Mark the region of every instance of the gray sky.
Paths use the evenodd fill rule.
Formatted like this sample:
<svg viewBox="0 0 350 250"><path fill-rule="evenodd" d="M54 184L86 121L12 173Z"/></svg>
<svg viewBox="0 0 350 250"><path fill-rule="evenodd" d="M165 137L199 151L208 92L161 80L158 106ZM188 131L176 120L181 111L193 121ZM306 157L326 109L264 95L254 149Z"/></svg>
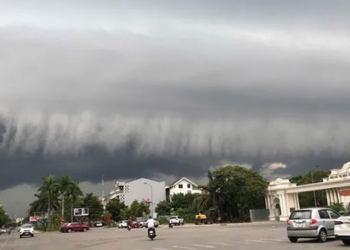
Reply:
<svg viewBox="0 0 350 250"><path fill-rule="evenodd" d="M349 100L350 32L349 1L115 1L25 1L0 1L0 191L0 196L6 208L19 214L24 214L42 176L51 173L56 175L69 174L82 183L84 191L101 192L100 181L102 173L111 187L116 180L144 177L170 181L183 175L203 184L207 169L230 163L243 164L261 172L267 178L302 174L317 165L324 169L339 168L348 160L350 136Z"/></svg>

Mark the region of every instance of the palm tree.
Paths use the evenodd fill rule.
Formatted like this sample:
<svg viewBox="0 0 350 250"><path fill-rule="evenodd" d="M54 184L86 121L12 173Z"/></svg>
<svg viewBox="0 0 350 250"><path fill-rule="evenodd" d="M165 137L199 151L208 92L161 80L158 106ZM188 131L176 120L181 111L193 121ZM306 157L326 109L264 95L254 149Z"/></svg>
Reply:
<svg viewBox="0 0 350 250"><path fill-rule="evenodd" d="M51 214L53 207L53 203L54 205L57 201L58 184L56 180L55 176L51 175L47 175L49 176L43 178L43 183L41 187L37 190L40 192L40 196L41 196L45 199L47 199L47 209L49 218L49 222L50 222ZM54 199L55 197L55 201Z"/></svg>
<svg viewBox="0 0 350 250"><path fill-rule="evenodd" d="M65 175L58 179L58 189L60 194L61 202L61 217L64 218L65 200L66 196L67 198L75 188L76 184L71 178L70 176L66 175Z"/></svg>
<svg viewBox="0 0 350 250"><path fill-rule="evenodd" d="M67 195L70 199L71 203L71 222L73 222L73 215L74 203L77 199L79 197L83 195L83 193L79 186L79 183L77 182L73 182L72 186L71 184L69 190L67 191Z"/></svg>

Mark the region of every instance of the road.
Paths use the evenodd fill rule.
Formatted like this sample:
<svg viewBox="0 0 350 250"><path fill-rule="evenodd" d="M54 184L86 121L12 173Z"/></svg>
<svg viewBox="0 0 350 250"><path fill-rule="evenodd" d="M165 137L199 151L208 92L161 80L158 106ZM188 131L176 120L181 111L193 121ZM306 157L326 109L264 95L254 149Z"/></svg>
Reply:
<svg viewBox="0 0 350 250"><path fill-rule="evenodd" d="M261 250L312 249L318 250L344 247L341 241L332 239L325 243L319 243L312 240L299 240L298 243L290 243L286 236L285 223L270 223L259 223L239 224L223 226L218 225L184 226L178 226L171 229L164 226L157 229L157 236L154 241L148 240L146 229L134 229L128 232L126 229L108 228L93 228L89 231L85 233L62 233L56 232L40 233L36 234L34 238L24 238L20 239L18 233L13 231L11 235L0 235L0 250L78 250L82 249L87 250L204 250L226 250L239 249L246 250L257 249Z"/></svg>

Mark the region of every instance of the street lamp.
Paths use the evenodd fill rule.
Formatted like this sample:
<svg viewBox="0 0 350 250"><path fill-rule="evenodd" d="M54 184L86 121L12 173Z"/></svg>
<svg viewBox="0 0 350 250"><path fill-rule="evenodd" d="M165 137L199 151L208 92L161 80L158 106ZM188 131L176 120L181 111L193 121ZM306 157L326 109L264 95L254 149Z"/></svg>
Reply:
<svg viewBox="0 0 350 250"><path fill-rule="evenodd" d="M153 218L153 189L152 185L146 182L144 182L144 184L150 186L151 192L151 215Z"/></svg>
<svg viewBox="0 0 350 250"><path fill-rule="evenodd" d="M316 166L315 167L311 172L312 185L314 183L313 174L314 170L318 168L319 166L318 165ZM317 207L316 196L315 190L314 192L313 190L314 202L315 207Z"/></svg>

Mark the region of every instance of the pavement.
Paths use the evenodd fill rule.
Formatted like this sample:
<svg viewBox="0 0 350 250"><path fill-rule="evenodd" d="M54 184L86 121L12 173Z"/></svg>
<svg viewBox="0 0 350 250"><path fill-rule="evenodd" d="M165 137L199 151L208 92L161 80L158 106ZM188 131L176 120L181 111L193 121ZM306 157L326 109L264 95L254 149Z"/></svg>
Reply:
<svg viewBox="0 0 350 250"><path fill-rule="evenodd" d="M257 249L261 250L312 249L323 250L321 249L339 248L341 249L345 247L341 241L333 239L329 239L326 243L319 243L314 240L303 239L295 243L290 243L286 235L286 227L285 223L277 222L267 222L265 223L253 223L237 224L217 225L200 225L194 226L190 225L180 226L176 226L171 229L166 226L162 226L157 229L157 236L153 242L147 238L147 229L133 229L129 231L125 229L111 228L93 228L87 232L65 233L54 232L37 234L32 238L24 238L20 239L18 232L13 232L9 235L0 235L0 250L78 250L82 249L87 250L204 250L227 250L237 249L248 250Z"/></svg>

